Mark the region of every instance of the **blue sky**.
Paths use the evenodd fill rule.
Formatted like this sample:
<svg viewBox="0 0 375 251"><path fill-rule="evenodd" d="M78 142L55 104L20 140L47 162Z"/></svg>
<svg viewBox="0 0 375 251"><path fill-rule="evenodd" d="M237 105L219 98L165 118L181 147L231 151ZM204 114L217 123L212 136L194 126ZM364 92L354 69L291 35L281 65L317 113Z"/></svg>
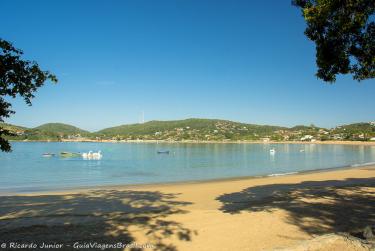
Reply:
<svg viewBox="0 0 375 251"><path fill-rule="evenodd" d="M43 69L48 69L57 75L59 81L58 85L47 84L37 92L31 108L18 99L12 101L16 114L6 122L32 127L48 122L60 122L72 124L85 129L94 130L122 124L139 122L142 110L145 114L145 120L169 120L193 117L226 119L259 124L271 124L288 126L313 123L320 126L329 127L346 123L375 120L375 80L369 80L358 83L349 76L340 77L333 86L315 78L315 45L303 35L305 25L299 10L290 4L290 0L276 1L221 1L185 0L81 1L19 1L1 0L0 5L2 12L0 16L0 37L10 41L25 52L24 58L36 60Z"/></svg>

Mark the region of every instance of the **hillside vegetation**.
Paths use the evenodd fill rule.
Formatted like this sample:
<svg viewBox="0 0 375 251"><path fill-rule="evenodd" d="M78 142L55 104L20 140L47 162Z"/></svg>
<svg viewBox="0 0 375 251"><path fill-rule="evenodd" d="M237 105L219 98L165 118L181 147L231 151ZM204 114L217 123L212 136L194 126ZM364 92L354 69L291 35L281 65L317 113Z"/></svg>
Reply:
<svg viewBox="0 0 375 251"><path fill-rule="evenodd" d="M18 126L6 123L0 123L0 127L10 131L14 133L18 132L16 131L22 132L28 129L28 128L20 126Z"/></svg>
<svg viewBox="0 0 375 251"><path fill-rule="evenodd" d="M322 128L312 125L308 126L302 125L295 126L290 128L277 126L248 124L225 120L211 119L197 119L193 118L191 119L168 121L151 121L140 124L132 124L124 125L108 128L92 133L70 125L59 123L49 123L33 128L29 128L3 123L0 126L13 132L17 135L9 138L19 140L52 140L57 141L66 139L69 140L81 140L85 139L108 140L162 140L181 141L186 140L223 141L246 140L274 140L295 141L334 140L359 140L364 141L371 140L375 140L375 122L344 125L329 129Z"/></svg>
<svg viewBox="0 0 375 251"><path fill-rule="evenodd" d="M67 135L80 134L82 135L89 134L89 132L81 129L77 127L71 125L60 123L48 123L34 128L32 129L37 130L44 132L61 134L62 135Z"/></svg>
<svg viewBox="0 0 375 251"><path fill-rule="evenodd" d="M132 124L109 128L102 130L96 133L98 136L107 137L127 137L132 139L140 137L146 139L170 139L181 140L185 139L202 140L211 139L211 140L234 139L239 139L241 138L250 140L262 136L270 134L276 130L286 129L284 127L261 125L246 124L224 120L208 119L185 119L187 120L163 121L152 121L141 124Z"/></svg>
<svg viewBox="0 0 375 251"><path fill-rule="evenodd" d="M29 128L3 123L1 123L0 126L10 131L16 135L16 136L7 137L10 139L19 140L54 140L58 141L64 138L85 137L90 137L90 132L81 129L74 126L69 125L61 123L49 123L33 128Z"/></svg>

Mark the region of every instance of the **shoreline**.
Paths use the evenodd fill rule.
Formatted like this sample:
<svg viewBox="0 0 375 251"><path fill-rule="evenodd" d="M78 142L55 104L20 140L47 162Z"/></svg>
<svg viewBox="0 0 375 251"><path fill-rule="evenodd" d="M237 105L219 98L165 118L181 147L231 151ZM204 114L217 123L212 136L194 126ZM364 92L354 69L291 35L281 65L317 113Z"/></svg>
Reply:
<svg viewBox="0 0 375 251"><path fill-rule="evenodd" d="M65 142L88 143L150 143L173 144L310 144L333 145L354 145L375 146L375 141L314 141L263 141L259 140L249 141L245 140L231 141L215 141L193 140L174 141L166 140L123 140L119 141L115 140L93 140L89 139L69 140L64 139L60 141L46 140L8 140L11 142L44 142L48 143L57 142L63 143Z"/></svg>
<svg viewBox="0 0 375 251"><path fill-rule="evenodd" d="M0 191L0 196L29 195L54 194L77 193L82 192L86 192L98 190L102 190L117 189L121 190L128 189L146 189L159 187L162 188L195 185L199 185L212 184L224 182L249 181L260 179L269 179L281 177L301 176L305 175L314 174L321 174L329 172L339 171L344 170L351 170L360 169L365 167L374 168L375 170L375 162L368 163L358 164L353 165L327 168L298 171L292 172L268 174L266 175L242 176L218 178L203 180L172 181L170 182L141 183L135 184L116 184L85 186L67 188L69 187L62 187L54 189L45 189L30 191Z"/></svg>

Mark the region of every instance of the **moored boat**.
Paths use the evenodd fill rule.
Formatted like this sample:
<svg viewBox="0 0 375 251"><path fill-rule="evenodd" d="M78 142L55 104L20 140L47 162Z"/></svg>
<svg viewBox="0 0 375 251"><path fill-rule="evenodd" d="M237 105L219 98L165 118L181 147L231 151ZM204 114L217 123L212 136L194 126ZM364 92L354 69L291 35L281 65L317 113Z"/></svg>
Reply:
<svg viewBox="0 0 375 251"><path fill-rule="evenodd" d="M81 155L80 153L68 152L60 152L60 156L63 157L71 157L69 158L74 157L80 157Z"/></svg>
<svg viewBox="0 0 375 251"><path fill-rule="evenodd" d="M168 154L171 152L168 150L160 150L156 152L159 154Z"/></svg>
<svg viewBox="0 0 375 251"><path fill-rule="evenodd" d="M102 154L100 149L98 152L94 152L90 151L87 153L83 153L80 155L84 158L82 159L88 159L99 160L101 159L103 155Z"/></svg>
<svg viewBox="0 0 375 251"><path fill-rule="evenodd" d="M57 154L51 153L43 153L42 156L45 157L52 157L56 155Z"/></svg>

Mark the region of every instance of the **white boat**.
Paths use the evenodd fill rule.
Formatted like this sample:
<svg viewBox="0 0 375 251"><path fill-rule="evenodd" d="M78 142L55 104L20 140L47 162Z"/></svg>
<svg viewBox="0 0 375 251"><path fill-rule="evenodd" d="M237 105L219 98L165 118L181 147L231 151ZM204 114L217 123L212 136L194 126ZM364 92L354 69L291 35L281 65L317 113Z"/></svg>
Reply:
<svg viewBox="0 0 375 251"><path fill-rule="evenodd" d="M45 157L52 157L56 155L53 153L43 153L42 156Z"/></svg>
<svg viewBox="0 0 375 251"><path fill-rule="evenodd" d="M99 160L103 157L102 156L100 149L98 152L94 152L90 151L87 153L82 153L83 160L84 159L86 159L91 160L91 159L95 160Z"/></svg>
<svg viewBox="0 0 375 251"><path fill-rule="evenodd" d="M87 152L89 153L82 153L82 157L85 159L87 159L91 157L92 155L92 151Z"/></svg>
<svg viewBox="0 0 375 251"><path fill-rule="evenodd" d="M269 151L271 155L272 155L276 153L276 150L274 149L270 149Z"/></svg>
<svg viewBox="0 0 375 251"><path fill-rule="evenodd" d="M99 151L95 153L96 152L92 153L92 158L95 159L101 159L102 157L101 150L99 150Z"/></svg>

